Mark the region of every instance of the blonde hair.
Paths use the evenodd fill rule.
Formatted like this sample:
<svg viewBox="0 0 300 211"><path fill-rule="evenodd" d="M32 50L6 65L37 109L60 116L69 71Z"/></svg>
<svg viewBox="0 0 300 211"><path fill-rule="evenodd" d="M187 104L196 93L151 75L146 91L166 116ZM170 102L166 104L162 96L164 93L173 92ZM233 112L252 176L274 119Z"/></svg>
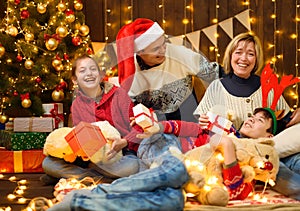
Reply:
<svg viewBox="0 0 300 211"><path fill-rule="evenodd" d="M253 74L259 72L262 68L264 64L262 46L259 38L258 37L247 32L248 33L242 33L234 37L227 46L226 50L225 51L223 60L223 64L224 71L226 74L233 73L233 70L231 64L231 58L233 53L238 46L239 41L244 41L247 43L253 42L255 47L256 57L256 62L254 67L250 74Z"/></svg>

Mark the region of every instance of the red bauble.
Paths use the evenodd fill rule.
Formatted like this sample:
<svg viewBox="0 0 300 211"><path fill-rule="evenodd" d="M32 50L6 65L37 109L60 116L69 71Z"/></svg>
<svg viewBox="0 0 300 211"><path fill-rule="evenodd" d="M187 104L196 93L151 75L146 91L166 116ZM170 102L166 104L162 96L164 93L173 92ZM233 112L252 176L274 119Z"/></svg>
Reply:
<svg viewBox="0 0 300 211"><path fill-rule="evenodd" d="M59 84L60 88L63 89L67 88L67 83L66 82L62 80Z"/></svg>
<svg viewBox="0 0 300 211"><path fill-rule="evenodd" d="M64 56L64 60L69 60L69 55L65 53L64 52L63 58Z"/></svg>
<svg viewBox="0 0 300 211"><path fill-rule="evenodd" d="M19 53L16 58L17 61L20 62L24 59L23 58Z"/></svg>
<svg viewBox="0 0 300 211"><path fill-rule="evenodd" d="M267 161L268 162L264 162L264 169L271 171L273 168L273 164L271 162Z"/></svg>
<svg viewBox="0 0 300 211"><path fill-rule="evenodd" d="M82 40L81 41L81 37L77 36L76 36L72 38L72 42L74 46L79 46L80 45Z"/></svg>
<svg viewBox="0 0 300 211"><path fill-rule="evenodd" d="M14 0L15 5L19 5L20 4L20 0Z"/></svg>
<svg viewBox="0 0 300 211"><path fill-rule="evenodd" d="M14 91L13 94L13 96L18 96L19 95L17 91Z"/></svg>
<svg viewBox="0 0 300 211"><path fill-rule="evenodd" d="M38 77L35 79L36 83L39 83L43 80L39 77Z"/></svg>
<svg viewBox="0 0 300 211"><path fill-rule="evenodd" d="M93 51L90 47L89 49L88 47L87 52L89 55L93 54Z"/></svg>
<svg viewBox="0 0 300 211"><path fill-rule="evenodd" d="M29 18L30 14L29 16L29 11L27 10L22 10L20 16L21 14L21 19L25 19Z"/></svg>

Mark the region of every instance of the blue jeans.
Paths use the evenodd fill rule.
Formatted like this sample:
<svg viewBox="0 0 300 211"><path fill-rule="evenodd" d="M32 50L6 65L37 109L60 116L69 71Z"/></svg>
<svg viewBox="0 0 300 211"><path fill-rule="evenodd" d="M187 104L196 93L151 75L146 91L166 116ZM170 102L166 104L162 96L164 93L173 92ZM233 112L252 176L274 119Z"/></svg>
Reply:
<svg viewBox="0 0 300 211"><path fill-rule="evenodd" d="M288 197L298 200L300 200L300 173L299 175L300 169L300 153L298 153L285 158L282 158L280 161L279 172L278 172L276 180L276 184L272 189Z"/></svg>
<svg viewBox="0 0 300 211"><path fill-rule="evenodd" d="M90 163L88 167L84 168L74 164L66 162L62 159L57 158L49 156L46 157L43 162L43 168L45 173L53 177L58 178L71 178L82 179L85 177L100 177L104 176L113 179L121 177L125 177L137 173L139 170L139 159L134 155L125 155L120 160L110 164L101 164L97 165L92 163Z"/></svg>
<svg viewBox="0 0 300 211"><path fill-rule="evenodd" d="M183 210L184 204L184 199L181 187L188 179L188 175L183 162L168 151L168 146L174 146L180 148L180 144L176 137L172 135L158 134L149 139L145 139L141 144L139 150L142 161L146 167L155 163L156 167L145 170L133 175L115 180L112 184L101 184L92 190L78 190L70 192L64 199L63 201L53 206L49 211L86 210L93 210L97 211L106 210L128 210L132 211L137 210Z"/></svg>

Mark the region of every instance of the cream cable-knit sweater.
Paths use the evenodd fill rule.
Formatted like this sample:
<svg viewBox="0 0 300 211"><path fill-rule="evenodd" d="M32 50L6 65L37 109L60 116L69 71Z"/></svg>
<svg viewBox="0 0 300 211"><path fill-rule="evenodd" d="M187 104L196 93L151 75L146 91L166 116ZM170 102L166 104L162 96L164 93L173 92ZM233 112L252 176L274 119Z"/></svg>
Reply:
<svg viewBox="0 0 300 211"><path fill-rule="evenodd" d="M261 87L257 90L251 95L248 97L237 97L232 95L225 89L220 80L221 79L217 79L211 83L207 89L204 96L193 114L197 116L201 114L205 114L215 106L224 106L223 114L228 115L225 117L232 121L234 126L238 129L241 125L245 119L252 115L255 108L262 106L262 94ZM291 109L283 97L281 96L276 106L276 110L285 110L285 115ZM268 97L268 106L270 106L272 102L273 96L273 92L271 92Z"/></svg>

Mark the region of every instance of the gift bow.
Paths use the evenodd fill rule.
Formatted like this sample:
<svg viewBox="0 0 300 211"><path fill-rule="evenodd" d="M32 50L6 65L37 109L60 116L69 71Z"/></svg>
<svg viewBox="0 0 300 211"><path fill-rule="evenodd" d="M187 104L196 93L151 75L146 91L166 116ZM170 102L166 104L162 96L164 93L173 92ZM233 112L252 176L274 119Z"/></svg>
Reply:
<svg viewBox="0 0 300 211"><path fill-rule="evenodd" d="M61 40L61 39L58 34L48 35L50 34L44 34L44 40L50 40L48 39L53 38L56 39L59 43Z"/></svg>
<svg viewBox="0 0 300 211"><path fill-rule="evenodd" d="M54 106L50 111L50 115L45 115L43 116L48 117L46 116L54 118L55 122L55 127L57 128L59 123L64 120L63 114L59 114L58 111L58 105L56 104L54 104Z"/></svg>
<svg viewBox="0 0 300 211"><path fill-rule="evenodd" d="M138 114L138 115L135 116L136 119L138 117L144 115L150 118L152 123L152 124L148 126L143 128L145 130L155 125L153 124L158 122L157 121L154 116L155 114L153 109L151 108L149 108L150 115L147 114L143 112Z"/></svg>
<svg viewBox="0 0 300 211"><path fill-rule="evenodd" d="M20 97L22 101L26 99L29 99L30 97L29 93L24 93L26 94L20 94Z"/></svg>
<svg viewBox="0 0 300 211"><path fill-rule="evenodd" d="M221 129L227 133L228 135L231 131L232 130L223 127L223 126L219 124L218 120L220 116L218 115L217 114L213 122L209 121L207 129L211 131L214 126Z"/></svg>

